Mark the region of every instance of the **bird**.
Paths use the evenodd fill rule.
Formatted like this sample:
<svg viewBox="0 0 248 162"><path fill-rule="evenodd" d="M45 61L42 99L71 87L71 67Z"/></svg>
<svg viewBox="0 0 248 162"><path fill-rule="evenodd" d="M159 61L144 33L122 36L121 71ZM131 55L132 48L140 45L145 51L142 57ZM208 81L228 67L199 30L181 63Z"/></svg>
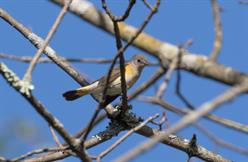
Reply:
<svg viewBox="0 0 248 162"><path fill-rule="evenodd" d="M84 86L74 90L70 90L64 93L63 92L63 96L66 100L71 101L75 100L79 98L88 94L90 94L99 99L102 99L103 92L107 79L107 74L99 79L90 84L86 86ZM150 64L146 57L140 54L138 54L133 56L131 60L129 62L125 63L125 77L127 89L131 88L134 84L139 78L145 66L149 65ZM109 78L109 82L108 83L106 92L106 96L111 97L115 99L117 97L115 96L120 96L122 92L121 85L121 75L120 68L118 67L114 67L116 68L113 68Z"/></svg>

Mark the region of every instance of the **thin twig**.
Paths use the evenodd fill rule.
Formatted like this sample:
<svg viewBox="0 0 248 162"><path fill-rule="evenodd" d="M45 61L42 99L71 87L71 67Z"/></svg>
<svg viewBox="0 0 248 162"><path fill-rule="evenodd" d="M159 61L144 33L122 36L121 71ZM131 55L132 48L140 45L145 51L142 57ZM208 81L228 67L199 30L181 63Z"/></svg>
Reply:
<svg viewBox="0 0 248 162"><path fill-rule="evenodd" d="M103 107L108 104L106 100L107 91L110 78L111 74L115 64L118 57L120 57L120 61L121 79L121 83L123 96L122 96L126 106L127 104L126 89L125 72L124 67L124 63L125 61L123 56L123 52L121 52L116 55L111 64L107 75L106 81L104 84L104 86L102 96L100 100L100 102L95 111L89 123L85 132L85 133L81 139L81 142L84 146L84 140L85 142L89 133L92 128L94 121L97 117L102 107ZM112 15L106 4L104 0L102 0L102 5L108 14L109 13L110 18L115 18L110 16ZM118 25L113 20L114 29L117 36L115 37L120 37L119 32ZM118 52L120 48L122 48L121 40L120 39L116 39L116 41ZM132 5L129 5L130 9L127 9L127 12L131 10L132 7ZM130 3L132 3L131 1ZM124 94L123 92L124 90ZM128 14L127 15L128 17Z"/></svg>
<svg viewBox="0 0 248 162"><path fill-rule="evenodd" d="M87 80L77 71L73 68L58 55L56 53L51 47L47 47L44 52L45 52L46 55L51 59L60 67L73 78L81 85L84 86L89 84ZM34 45L38 48L43 44L43 40L34 33L33 33L27 28L23 25L17 21L12 17L5 11L0 8L0 14L1 18L2 18L12 26L14 27ZM106 109L109 112L107 113L113 115L117 113L116 112L112 105L108 105L107 104ZM93 95L92 96L93 98L99 102L101 101Z"/></svg>
<svg viewBox="0 0 248 162"><path fill-rule="evenodd" d="M182 82L181 79L182 81L181 76L181 72L178 68L176 75L177 73L176 82L175 91L177 95L183 102L187 107L188 108L192 110L196 109L195 108L191 102L182 94L181 89Z"/></svg>
<svg viewBox="0 0 248 162"><path fill-rule="evenodd" d="M177 66L178 58L176 58L170 63L168 71L166 73L164 81L163 81L157 91L156 96L160 98L161 98L165 91L166 91L168 84L169 80L170 81L172 74L176 68Z"/></svg>
<svg viewBox="0 0 248 162"><path fill-rule="evenodd" d="M51 132L53 138L58 147L63 147L63 146L60 142L52 126L49 125L49 128Z"/></svg>
<svg viewBox="0 0 248 162"><path fill-rule="evenodd" d="M63 143L62 146L63 147L59 147L51 148L51 152L53 150L55 150L54 152L58 152L56 150L61 151L60 150L65 154L66 153L65 150L68 149L68 145L67 143ZM101 122L101 121L107 117L106 113L101 114L96 120L95 119L94 126ZM27 155L29 157L33 155L34 154L43 153L43 150L47 150L48 149L50 150L50 148L44 148L45 149L40 150L42 149L32 151L29 153L27 153ZM85 127L73 136L75 138L80 138L85 132L87 128L88 127ZM18 159L14 161L19 161L19 158L21 158L20 160L24 159L23 158L22 156L17 158L15 159ZM26 154L24 155L23 156L26 156ZM27 157L23 157L26 158L27 158Z"/></svg>
<svg viewBox="0 0 248 162"><path fill-rule="evenodd" d="M95 121L97 117L101 110L102 105L100 102L97 106L93 115L91 118L91 119L88 123L86 127L83 135L80 141L80 143L84 146L85 146L85 142L90 132L93 127Z"/></svg>
<svg viewBox="0 0 248 162"><path fill-rule="evenodd" d="M91 160L85 152L73 137L71 137L69 133L66 130L63 125L54 115L50 113L46 107L37 99L31 94L33 93L28 94L24 92L21 91L22 86L22 82L16 74L7 67L4 63L0 63L0 72L1 74L8 83L19 93L27 100L46 122L48 122L63 138L69 145L74 152L78 155L78 157L85 161L91 161Z"/></svg>
<svg viewBox="0 0 248 162"><path fill-rule="evenodd" d="M98 58L75 58L65 57L61 59L64 61L74 63L91 63L104 64L108 64L112 62L113 61L112 59ZM16 61L25 62L23 63L28 63L32 61L33 57L27 56L18 56L9 54L1 53L0 54L0 58L4 59L8 59ZM54 61L46 57L42 57L36 62L39 63L54 63ZM149 62L149 65L146 66L158 66L159 64L155 62ZM126 60L129 61L131 60Z"/></svg>
<svg viewBox="0 0 248 162"><path fill-rule="evenodd" d="M138 131L140 129L149 122L153 121L153 120L159 116L159 114L155 114L154 116L150 117L141 123L137 126L131 129L124 135L120 138L113 144L107 149L101 153L100 154L97 158L98 161L100 161L100 159L101 159L109 153L120 144L127 138L136 131Z"/></svg>
<svg viewBox="0 0 248 162"><path fill-rule="evenodd" d="M120 64L119 64L121 79L121 84L122 100L122 104L121 102L122 108L124 111L128 109L127 92L127 88L125 74L125 61L124 52L120 52L119 56L119 60ZM118 52L123 46L121 40L120 33L119 29L118 22L114 20L111 21L113 21L114 29L115 33L116 45Z"/></svg>
<svg viewBox="0 0 248 162"><path fill-rule="evenodd" d="M12 26L14 27L34 45L36 46L34 47L40 48L42 45L44 41L34 33L33 33L27 28L23 25L17 21L10 15L7 12L0 8L0 17L2 18ZM88 85L88 81L77 71L73 68L58 55L56 53L52 48L48 46L45 50L44 53L51 59L60 67L73 78L81 85L83 86ZM108 113L115 113L115 111L112 107L108 105L106 108L108 111L112 111ZM27 98L33 97L32 96L32 95L25 91L24 93ZM98 101L100 101L94 96L92 97ZM23 83L20 83L20 87L23 87L22 84ZM85 150L81 150L82 155L84 151ZM81 144L80 147L81 149Z"/></svg>
<svg viewBox="0 0 248 162"><path fill-rule="evenodd" d="M39 154L47 153L50 152L48 153L55 152L59 152L63 151L61 152L65 151L65 149L69 148L67 147L57 147L53 148L46 148L34 150L27 153L18 157L19 158L12 159L11 162L19 162L34 155Z"/></svg>
<svg viewBox="0 0 248 162"><path fill-rule="evenodd" d="M23 78L23 82L24 81L28 83L31 83L31 78L32 72L34 69L36 65L36 64L45 48L46 48L48 44L52 38L52 37L56 31L60 23L67 11L72 1L73 0L68 0L67 2L61 10L55 21L47 35L45 39L45 40L41 46L37 51L32 60Z"/></svg>
<svg viewBox="0 0 248 162"><path fill-rule="evenodd" d="M0 9L0 17L8 23L18 31L27 39L37 48L40 48L43 44L44 40L40 37L38 36L34 33L29 30L29 29L19 22L9 14L1 8ZM63 70L74 79L81 85L84 86L89 84L87 80L76 70L67 62L64 61L62 57L61 57L49 46L47 46L47 47L44 51L45 54L55 63ZM29 90L24 90L26 89L22 90L27 94L31 93L30 92ZM23 82L22 84L23 86L21 87L26 87L26 86ZM97 100L94 96L92 97Z"/></svg>
<svg viewBox="0 0 248 162"><path fill-rule="evenodd" d="M101 132L94 136L90 139L86 141L85 146L88 149L110 139L112 137L117 135L121 130L117 128L118 129L111 127L115 130L111 130L109 126L105 131ZM170 135L169 137L162 140L160 144L165 144L173 147L174 148L178 149L186 153L188 152L188 145L186 141L190 141L187 139L181 138L175 135ZM196 147L200 149L197 150L198 154L194 155L206 161L216 161L217 159L220 161L225 161L225 158L221 157L221 156L214 153L199 145ZM47 161L53 161L65 158L72 154L70 154L66 152L62 154L59 151L58 153L54 153L46 155L45 155L27 160L27 162L42 161L40 160ZM145 126L136 132L137 133L148 138L150 138L153 136L160 134L162 132L155 129L153 129L147 126ZM130 119L130 114L128 119L135 120L137 120L132 117Z"/></svg>
<svg viewBox="0 0 248 162"><path fill-rule="evenodd" d="M103 113L99 115L96 119L93 124L93 128L95 126L104 120L107 116L107 114L105 113ZM74 138L79 138L83 135L84 135L87 129L87 127L86 127L82 129L74 135Z"/></svg>
<svg viewBox="0 0 248 162"><path fill-rule="evenodd" d="M79 63L97 63L102 64L111 63L112 61L112 59L96 58L63 58L63 61ZM0 58L2 58L18 61L27 63L32 61L33 57L27 56L19 56L8 54L0 53ZM55 63L52 60L46 57L42 57L36 62L39 63ZM155 66L156 64L154 63L151 65Z"/></svg>
<svg viewBox="0 0 248 162"><path fill-rule="evenodd" d="M173 125L168 129L164 132L152 138L151 140L144 142L135 148L120 157L117 161L120 162L128 161L150 149L158 142L165 138L172 133L174 133L178 131L187 126L201 117L212 111L219 106L224 103L234 98L248 90L248 84L244 82L244 84L236 86L232 88L231 88L221 95L215 98L215 99L204 104L200 107L194 111L187 115L183 117L180 121Z"/></svg>
<svg viewBox="0 0 248 162"><path fill-rule="evenodd" d="M100 100L100 104L104 105L103 106L107 104L105 100L106 100L106 98L107 86L109 82L109 78L113 68L114 68L115 63L118 58L121 52L122 54L135 40L138 36L144 29L152 17L157 11L158 8L160 4L160 0L157 0L157 2L154 7L154 11L153 9L146 18L143 23L134 35L129 40L126 45L119 49L112 62L108 71L107 77L106 80L106 84L105 82L102 98L102 100ZM89 127L87 128L91 128L92 125L94 120L97 116L97 115L100 111L100 107L102 107L99 105L96 110L91 119L91 120L88 125ZM88 134L90 129L88 129L85 134L81 141L85 141L86 138Z"/></svg>
<svg viewBox="0 0 248 162"><path fill-rule="evenodd" d="M151 78L152 79L150 79L137 88L128 98L128 100L132 100L133 99L141 93L146 89L149 87L164 74L166 70L164 68L160 68ZM84 135L87 129L87 127L85 128L78 133L77 134L75 137L79 138L81 135L82 137L83 133ZM100 120L104 119L106 116L106 114L104 114L104 115L100 117L101 116L97 117L101 119ZM97 118L96 121L98 121Z"/></svg>
<svg viewBox="0 0 248 162"><path fill-rule="evenodd" d="M244 155L248 156L248 150L244 148L237 146L236 146L233 144L225 141L215 135L207 129L200 125L201 124L195 123L194 122L194 126L195 126L201 131L216 144L219 146L220 146L239 153Z"/></svg>
<svg viewBox="0 0 248 162"><path fill-rule="evenodd" d="M108 14L112 21L113 20L116 22L120 22L125 20L129 15L131 10L136 2L136 0L129 0L128 6L123 15L119 16L117 16L113 15L111 11L106 3L106 2L105 0L101 0L102 2L102 6L107 14Z"/></svg>
<svg viewBox="0 0 248 162"><path fill-rule="evenodd" d="M181 71L182 70L178 69L176 75L177 73L176 78L176 84L175 91L179 98L185 103L188 108L193 109L194 109L194 107L188 99L182 94L181 89ZM186 41L183 45L179 46L177 63L177 67L180 67L181 66L181 62L182 56L184 49L188 48L188 46L192 44L192 40L187 40L189 41Z"/></svg>
<svg viewBox="0 0 248 162"><path fill-rule="evenodd" d="M34 33L30 31L24 26L18 22L9 15L4 10L0 9L0 15L3 19L14 27L34 45L37 47L40 47L43 41L43 40ZM76 71L60 57L56 54L56 53L51 47L47 47L44 52L50 58L60 67L67 73L73 77L79 84L84 85L88 84L86 80ZM176 136L172 137L167 139L164 139L161 143L166 144L184 151L184 152L188 152L186 147L185 142L188 139L183 139ZM33 159L37 161L42 160L52 161L53 160L58 160L65 157L67 157L71 154L65 153L66 154L57 153L53 153L55 154L50 154L39 157ZM93 137L86 142L86 148L89 148L101 143L107 140L113 136L115 135L111 135L111 137L107 136L102 136L101 138L95 137ZM150 137L158 133L160 133L147 126L143 127L137 132L143 136ZM216 154L207 150L208 149L200 149L202 150L198 150L200 154L198 156L199 158L206 159L215 159ZM64 3L64 0L59 2ZM27 161L32 161L32 159L31 159ZM84 1L79 1L82 2L86 2ZM146 47L150 47L149 45ZM133 32L132 35L134 34Z"/></svg>
<svg viewBox="0 0 248 162"><path fill-rule="evenodd" d="M123 15L120 17L119 18L113 15L108 6L105 0L102 0L102 6L112 21L113 22L114 32L116 43L117 50L120 51L119 54L118 53L119 57L120 66L119 64L121 78L121 82L122 100L122 106L123 110L127 110L128 106L127 97L127 88L125 76L125 64L124 51L121 51L120 50L123 46L121 40L120 32L119 29L118 22L123 21L127 18L130 12L136 1L134 0L130 0L127 8Z"/></svg>
<svg viewBox="0 0 248 162"><path fill-rule="evenodd" d="M245 149L231 144L232 143L225 142L225 141L220 139L212 133L210 132L206 129L196 122L192 124L194 126L204 133L204 134L212 140L217 144L218 144L222 147L226 147L226 148L237 152L246 155L248 155L248 150ZM179 115L184 115L190 113L189 110L185 109L178 108L170 104L169 104L161 99L153 97L141 97L142 101L155 104L158 104L163 107L170 111L174 112ZM213 119L210 117L218 118L218 121L221 121L225 124L230 123L230 121L225 119L220 119L217 117L213 115L206 115L205 118L209 119ZM242 126L238 126L238 128L244 128L246 127L247 131L246 133L248 133L248 128L247 126L243 125ZM168 129L171 126L167 126ZM239 131L241 130L239 129L238 129Z"/></svg>
<svg viewBox="0 0 248 162"><path fill-rule="evenodd" d="M236 130L242 133L248 134L248 126L231 120L219 117L215 115L210 114L206 114L208 115L203 116L204 118L226 127L229 128ZM178 108L175 106L161 99L154 97L140 97L139 99L144 102L153 103L151 104L156 104L167 110L174 112L180 115L183 115L188 114L193 111L186 108Z"/></svg>
<svg viewBox="0 0 248 162"><path fill-rule="evenodd" d="M222 31L221 22L220 13L220 9L218 5L217 0L211 0L211 3L213 15L214 22L215 28L214 26L215 32L215 38L214 42L213 49L210 55L210 60L215 61L216 61L217 57L220 52L222 44L222 34L223 36Z"/></svg>
<svg viewBox="0 0 248 162"><path fill-rule="evenodd" d="M148 9L152 10L154 8L146 1L148 0L143 0L143 2Z"/></svg>
<svg viewBox="0 0 248 162"><path fill-rule="evenodd" d="M184 53L181 66L180 68L187 71L195 74L200 77L207 78L229 85L236 85L248 79L248 75L244 73L240 72L236 70L231 67L228 67L222 64L218 64L209 60L209 59L205 57L205 54L196 54L188 51ZM178 46L159 40L144 32L142 32L138 38L132 43L132 45L142 50L155 57L160 59L163 64L166 64L178 55ZM112 23L108 16L98 10L94 5L94 4L88 1L79 0L75 0L70 9L72 13L80 18L84 21L86 21L110 34L113 34L113 28ZM139 30L135 27L125 23L121 23L122 26L121 31L121 36L124 41L129 41L132 36ZM64 2L60 0L52 0L50 1L58 5L63 6ZM78 5L83 6L89 6L85 9L79 9Z"/></svg>
<svg viewBox="0 0 248 162"><path fill-rule="evenodd" d="M167 128L169 128L169 124L166 122L168 122L166 112L164 112L163 111L162 116L159 122L153 121L151 121L151 123L156 125L159 126L159 130L162 131L162 128L163 124L166 124Z"/></svg>

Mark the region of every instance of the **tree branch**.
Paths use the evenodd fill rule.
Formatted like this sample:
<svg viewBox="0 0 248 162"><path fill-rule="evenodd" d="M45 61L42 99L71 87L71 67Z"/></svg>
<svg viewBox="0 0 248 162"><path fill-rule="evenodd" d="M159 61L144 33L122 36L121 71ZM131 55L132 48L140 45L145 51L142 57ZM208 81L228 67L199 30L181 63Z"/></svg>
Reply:
<svg viewBox="0 0 248 162"><path fill-rule="evenodd" d="M113 144L111 146L101 153L100 154L97 158L97 161L101 161L99 160L101 159L109 153L115 148L132 134L136 131L137 131L147 124L148 123L150 122L159 116L159 114L157 114L155 115L151 117L150 117L135 127L129 130L125 135L120 138Z"/></svg>
<svg viewBox="0 0 248 162"><path fill-rule="evenodd" d="M236 130L242 133L248 134L248 126L234 121L223 118L221 118L215 115L209 114L206 115L202 117L204 118L222 125L229 128ZM174 112L180 115L183 115L191 113L193 111L186 108L178 108L175 106L163 100L156 97L141 97L140 100L144 102L153 103L151 104L156 104L166 109L167 110Z"/></svg>
<svg viewBox="0 0 248 162"><path fill-rule="evenodd" d="M215 27L215 39L213 49L210 55L210 60L215 61L216 61L217 57L220 52L222 44L222 31L220 15L220 10L218 5L217 0L211 0L211 4L212 8L213 16Z"/></svg>
<svg viewBox="0 0 248 162"><path fill-rule="evenodd" d="M42 53L47 46L59 25L61 21L66 13L72 1L73 0L68 0L67 3L65 3L63 8L61 10L55 21L47 35L43 43L39 49L37 51L29 65L23 78L23 82L27 82L26 83L28 86L22 88L26 88L28 90L29 84L31 84L31 78L32 72L34 69L37 63L37 62L42 54Z"/></svg>
<svg viewBox="0 0 248 162"><path fill-rule="evenodd" d="M202 54L195 54L185 51L182 55L181 64L181 68L202 77L208 78L214 80L230 85L235 85L240 83L244 81L244 80L248 80L248 75L237 71L230 67L225 66L211 61L206 57ZM170 44L166 42L163 42L145 33L141 33L138 38L131 44L147 52L153 56L157 57L164 65L168 65L168 62L173 60L178 54L178 47L174 45ZM88 1L74 0L75 1L71 4L70 11L84 20L100 28L107 32L112 34L114 33L111 21L107 15L102 13L95 8L92 3ZM120 23L120 34L122 39L128 41L138 30L132 26L128 25L124 23ZM50 0L59 5L64 5L63 1L57 0ZM82 9L78 6L84 6L84 9Z"/></svg>
<svg viewBox="0 0 248 162"><path fill-rule="evenodd" d="M43 118L59 133L68 144L71 148L78 156L78 157L84 161L88 162L91 161L91 160L85 152L83 148L79 145L78 141L72 137L70 135L66 130L63 125L56 117L51 114L43 104L32 95L32 93L28 94L25 92L23 92L21 91L22 87L22 82L15 73L8 68L4 63L0 63L0 73L8 83L30 103L33 107L40 115Z"/></svg>
<svg viewBox="0 0 248 162"><path fill-rule="evenodd" d="M204 104L194 111L185 116L178 122L173 125L168 129L164 132L157 136L155 136L150 140L146 142L144 142L134 149L133 149L120 157L117 161L121 162L128 161L139 155L144 152L152 148L158 142L162 140L168 136L169 134L174 133L178 131L192 123L201 117L212 111L219 106L224 103L247 91L248 90L248 86L247 82L246 82L241 85L236 86L230 89L221 95L217 97L213 100ZM222 160L220 159L215 159L220 161ZM192 153L192 156L194 156L194 153ZM206 160L209 161L211 160Z"/></svg>

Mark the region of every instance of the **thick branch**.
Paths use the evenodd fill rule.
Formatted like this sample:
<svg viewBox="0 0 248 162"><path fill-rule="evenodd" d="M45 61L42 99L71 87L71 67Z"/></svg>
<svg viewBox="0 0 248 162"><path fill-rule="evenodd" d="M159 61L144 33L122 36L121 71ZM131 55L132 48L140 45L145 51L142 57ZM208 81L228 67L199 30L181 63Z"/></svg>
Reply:
<svg viewBox="0 0 248 162"><path fill-rule="evenodd" d="M175 135L169 135L160 142L162 143L171 146L184 152L188 154L190 153L189 145L190 141L186 139L181 138ZM222 157L219 155L207 150L207 149L199 145L197 145L197 150L193 153L196 153L192 156L195 156L207 161L215 161L219 160L218 162L224 162L228 161L226 160ZM95 136L85 142L85 147L88 149L105 141L110 139L111 137L109 133L114 133L111 131L106 131L102 132ZM24 161L27 162L37 162L52 161L62 159L69 156L71 154L67 153L58 152L56 153L50 154L35 158ZM143 126L145 127L140 128L136 133L150 138L154 136L156 136L162 133L163 132L156 129L152 129L152 128L148 126ZM113 132L117 133L119 132Z"/></svg>
<svg viewBox="0 0 248 162"><path fill-rule="evenodd" d="M87 80L77 71L67 62L61 57L49 46L47 46L44 50L43 52L55 63L63 70L68 74L76 81L82 86L88 85L89 84ZM2 18L8 23L16 29L26 38L37 48L40 48L42 45L44 41L43 39L38 36L34 33L33 33L27 28L20 23L12 17L6 12L2 9L0 7L0 17ZM112 115L116 114L116 113L115 109L114 111L111 105L107 105L106 107L107 112ZM100 100L93 96L92 97L97 101L99 101Z"/></svg>
<svg viewBox="0 0 248 162"><path fill-rule="evenodd" d="M27 33L23 35L28 38L30 39L32 43L38 44L43 40L40 40L40 38L29 31L25 29L21 30L22 26L18 26L21 28L16 28L22 32L26 32ZM167 140L163 141L165 143L172 146L174 145L178 147L180 148L178 149L185 150L183 151L187 152L187 149L182 148L187 146L183 145L183 144L185 141L186 140L182 139L179 140L180 146L177 146L177 145L173 140L177 137L173 136L173 138L168 138ZM154 135L154 130L148 127L144 127L138 132L141 133L141 134L146 136L150 136ZM87 141L86 143L86 147L88 146L92 146L104 141L100 141L99 143L99 139L97 138L92 138L91 143L88 145ZM54 55L55 53L53 50L51 55L51 52L50 54L50 58L56 61L57 58L58 60L58 56ZM61 61L57 61L58 65L64 69L66 64L60 63L64 61L59 60ZM204 160L203 156L207 156L205 155L209 153L209 152L205 150L204 150L205 152L197 156L201 156ZM121 24L121 35L123 35L122 30L123 32L123 27L124 27L122 23ZM78 79L76 76L75 78L75 73L71 73L69 74L74 75L74 77L77 81ZM213 158L211 155L216 156L212 152L210 156L209 154L208 157ZM51 48L47 47L45 50L47 51ZM0 12L0 16L2 16L2 12ZM143 35L141 35L137 38L139 38ZM133 42L136 44L137 41ZM94 17L94 15L90 15L93 17ZM39 40L41 41L36 41ZM131 31L133 31L132 29Z"/></svg>
<svg viewBox="0 0 248 162"><path fill-rule="evenodd" d="M121 156L118 160L120 162L128 161L139 155L144 152L154 147L154 145L168 136L172 133L174 133L184 128L198 119L203 116L214 110L216 108L224 103L233 99L244 92L248 90L248 84L244 82L244 84L237 86L234 87L226 91L226 92L212 100L204 104L200 107L194 111L183 117L180 121L176 123L165 131L157 136L155 136L151 139L148 141L144 142L134 149L131 150L125 154ZM190 156L194 156L193 153L191 152ZM217 161L221 161L220 159ZM209 161L211 160L206 160Z"/></svg>
<svg viewBox="0 0 248 162"><path fill-rule="evenodd" d="M71 137L69 133L66 130L61 122L54 116L50 113L44 105L31 94L27 94L27 93L21 91L23 84L22 86L22 82L14 72L9 69L8 68L4 63L0 63L0 73L9 84L19 93L27 100L40 115L42 117L61 135L75 153L84 161L91 161L91 160L85 152L83 148L81 148L81 147L75 138Z"/></svg>
<svg viewBox="0 0 248 162"><path fill-rule="evenodd" d="M230 67L225 66L211 61L203 55L190 53L191 52L184 52L181 61L181 68L185 70L189 71L197 75L218 81L229 85L233 85L238 84L248 79L247 75L237 71ZM154 56L159 58L163 64L167 65L169 60L170 61L177 57L178 53L178 47L174 45L170 44L166 42L163 42L145 33L141 33L135 41L134 41L133 45L145 51ZM91 2L80 0L75 0L70 7L70 11L83 19L88 22L111 34L114 34L112 23L110 19L107 15L102 13L95 8ZM128 25L124 23L120 23L120 34L123 40L127 41L136 33L137 29L132 26ZM58 5L62 5L65 3L59 0L50 0ZM84 5L84 8L79 7Z"/></svg>

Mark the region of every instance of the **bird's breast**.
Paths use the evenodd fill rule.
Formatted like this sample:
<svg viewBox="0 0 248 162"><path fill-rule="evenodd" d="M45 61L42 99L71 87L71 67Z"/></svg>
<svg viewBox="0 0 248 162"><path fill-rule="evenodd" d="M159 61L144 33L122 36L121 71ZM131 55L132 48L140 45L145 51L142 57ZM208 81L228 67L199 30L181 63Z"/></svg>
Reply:
<svg viewBox="0 0 248 162"><path fill-rule="evenodd" d="M137 68L135 68L132 64L128 64L127 66L126 64L125 71L125 78L127 86L127 88L129 88L136 82L139 77L139 74ZM118 77L115 82L115 84L121 83L121 77Z"/></svg>

